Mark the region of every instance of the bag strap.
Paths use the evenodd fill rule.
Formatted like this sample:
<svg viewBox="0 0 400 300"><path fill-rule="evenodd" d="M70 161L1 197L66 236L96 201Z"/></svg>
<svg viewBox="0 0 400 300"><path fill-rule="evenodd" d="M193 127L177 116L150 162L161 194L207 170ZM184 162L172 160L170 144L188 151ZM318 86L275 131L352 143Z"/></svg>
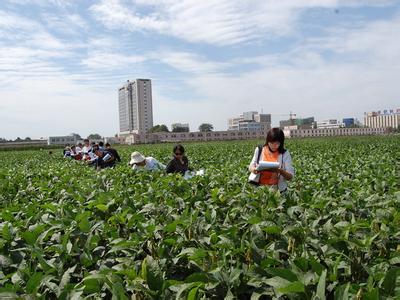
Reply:
<svg viewBox="0 0 400 300"><path fill-rule="evenodd" d="M258 150L257 165L259 163L262 150L263 146L264 145L258 145Z"/></svg>

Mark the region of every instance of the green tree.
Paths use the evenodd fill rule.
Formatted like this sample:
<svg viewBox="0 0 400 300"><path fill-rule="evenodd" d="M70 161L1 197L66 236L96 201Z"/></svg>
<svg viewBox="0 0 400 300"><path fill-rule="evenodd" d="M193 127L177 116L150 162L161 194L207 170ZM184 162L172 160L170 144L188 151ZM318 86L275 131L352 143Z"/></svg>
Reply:
<svg viewBox="0 0 400 300"><path fill-rule="evenodd" d="M185 127L177 127L173 128L172 132L189 132L189 128Z"/></svg>
<svg viewBox="0 0 400 300"><path fill-rule="evenodd" d="M157 125L153 126L150 130L150 132L154 133L157 132L169 132L169 131L168 127L164 124L160 125Z"/></svg>
<svg viewBox="0 0 400 300"><path fill-rule="evenodd" d="M96 140L98 139L102 139L101 135L100 135L96 133L95 134L91 134L86 138L90 140L92 139Z"/></svg>
<svg viewBox="0 0 400 300"><path fill-rule="evenodd" d="M82 138L79 134L75 133L71 133L70 136L74 136L77 140L83 139Z"/></svg>
<svg viewBox="0 0 400 300"><path fill-rule="evenodd" d="M214 129L212 124L206 123L202 123L199 127L199 131L202 132L210 132L214 130L212 129Z"/></svg>

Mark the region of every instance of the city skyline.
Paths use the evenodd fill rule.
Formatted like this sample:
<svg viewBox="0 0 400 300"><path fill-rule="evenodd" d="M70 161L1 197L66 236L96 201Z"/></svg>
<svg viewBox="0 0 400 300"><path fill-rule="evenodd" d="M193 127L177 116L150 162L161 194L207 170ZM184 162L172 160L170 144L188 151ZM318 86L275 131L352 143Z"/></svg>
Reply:
<svg viewBox="0 0 400 300"><path fill-rule="evenodd" d="M4 0L0 5L0 136L8 139L62 135L74 132L86 136L92 133L111 136L119 132L118 89L128 80L139 78L151 78L153 87L153 124L189 123L192 130L196 130L201 123L212 123L216 130L226 130L228 119L247 111L258 111L272 115L272 126L277 126L292 111L300 118L314 116L316 120L337 119L352 117L362 121L364 112L399 108L400 89L396 79L400 69L400 2L388 0L348 1L333 0L263 1L234 1L222 0L198 2L193 0L146 1L140 0L79 1L65 0Z"/></svg>

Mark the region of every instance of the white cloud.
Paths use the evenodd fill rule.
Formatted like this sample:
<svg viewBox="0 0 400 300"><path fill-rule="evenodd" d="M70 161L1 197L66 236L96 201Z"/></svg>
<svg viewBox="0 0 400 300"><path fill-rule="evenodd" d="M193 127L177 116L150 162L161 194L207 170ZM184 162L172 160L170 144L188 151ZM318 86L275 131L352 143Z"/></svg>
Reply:
<svg viewBox="0 0 400 300"><path fill-rule="evenodd" d="M168 115L160 116L161 112L154 113L163 123L170 118L177 122L191 120L191 127L196 128L202 122L212 122L217 129L226 129L227 119L246 111L263 109L264 113L283 114L293 111L302 117L314 116L319 120L330 118L356 117L362 119L363 112L384 108L397 108L399 104L400 87L397 82L400 67L397 63L400 59L400 23L398 18L392 20L372 22L359 28L330 31L328 36L317 40L311 39L285 53L232 60L230 64L254 64L258 67L254 70L240 73L235 76L228 75L221 72L212 74L208 72L196 73L186 78L185 83L189 88L201 101L194 100L178 101L164 95L164 104L160 104L161 110L170 107L179 107L179 110L169 111ZM272 116L275 124L284 116ZM324 56L327 50L333 53L335 57Z"/></svg>
<svg viewBox="0 0 400 300"><path fill-rule="evenodd" d="M389 1L351 1L327 0L298 0L294 1L284 0L279 1L271 0L260 1L256 0L242 1L220 0L205 1L189 0L150 1L147 5L152 8L152 14L140 15L140 7L147 6L143 0L135 1L136 6L130 2L124 3L120 0L103 0L90 8L94 16L110 28L134 31L153 31L171 36L191 42L219 45L231 45L273 36L287 35L294 32L299 17L303 10L314 7L333 8L342 5L383 5Z"/></svg>
<svg viewBox="0 0 400 300"><path fill-rule="evenodd" d="M4 0L7 1L10 3L21 5L36 5L45 7L48 6L68 7L74 3L74 0Z"/></svg>
<svg viewBox="0 0 400 300"><path fill-rule="evenodd" d="M46 23L46 27L58 32L59 33L65 34L78 37L82 35L82 31L88 30L89 26L85 19L79 15L75 13L70 14L68 13L57 14L53 12L54 13L47 13L42 14L41 19Z"/></svg>
<svg viewBox="0 0 400 300"><path fill-rule="evenodd" d="M168 65L173 68L185 73L195 74L214 73L220 71L229 66L229 64L210 60L206 57L192 53L186 52L171 52L163 52L152 55L153 59L159 60L163 63Z"/></svg>
<svg viewBox="0 0 400 300"><path fill-rule="evenodd" d="M21 80L16 88L10 91L1 91L2 107L0 114L0 125L1 131L0 136L9 135L8 138L16 138L9 133L21 132L23 136L38 137L38 132L41 136L62 135L68 134L71 132L78 132L84 136L89 134L95 132L108 136L113 135L117 132L117 123L114 117L118 115L115 103L116 91L110 89L106 91L79 84L61 76L50 76L37 78L33 77L28 80Z"/></svg>
<svg viewBox="0 0 400 300"><path fill-rule="evenodd" d="M125 55L113 53L105 52L96 52L92 53L89 53L88 57L82 60L82 64L90 68L100 68L98 69L107 68L116 68L121 67L125 68L125 66L143 62L147 59L143 56L135 55Z"/></svg>

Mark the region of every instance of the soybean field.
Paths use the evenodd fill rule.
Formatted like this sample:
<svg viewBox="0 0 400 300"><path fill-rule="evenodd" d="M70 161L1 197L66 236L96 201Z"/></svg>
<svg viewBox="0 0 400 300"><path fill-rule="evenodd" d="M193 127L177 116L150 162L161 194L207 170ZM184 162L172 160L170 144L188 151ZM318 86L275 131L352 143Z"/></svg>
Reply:
<svg viewBox="0 0 400 300"><path fill-rule="evenodd" d="M179 175L168 175L163 172L135 172L127 165L131 151L139 151L164 163L171 158L173 144L126 146L117 147L123 161L113 169L97 171L79 162L62 158L62 151L37 150L0 152L0 298L17 299L383 299L400 297L400 136L383 137L327 138L288 140L285 145L292 155L296 173L284 196L263 187L255 187L247 183L248 165L259 141L242 141L190 143L184 145L192 168L205 170L205 175L185 180Z"/></svg>

